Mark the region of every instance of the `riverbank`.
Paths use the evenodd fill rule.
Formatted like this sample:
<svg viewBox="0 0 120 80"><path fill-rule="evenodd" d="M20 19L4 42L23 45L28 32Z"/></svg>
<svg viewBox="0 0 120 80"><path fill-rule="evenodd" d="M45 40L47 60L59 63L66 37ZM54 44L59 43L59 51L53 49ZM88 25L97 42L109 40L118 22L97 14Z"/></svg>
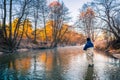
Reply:
<svg viewBox="0 0 120 80"><path fill-rule="evenodd" d="M25 52L31 50L40 50L49 49L51 48L45 47L32 47L34 48L30 47L29 48L27 47L23 48L20 48L15 51L16 52ZM5 52L0 52L0 55L4 54L4 53ZM9 54L10 53L5 53L5 54Z"/></svg>
<svg viewBox="0 0 120 80"><path fill-rule="evenodd" d="M17 53L21 52L19 53L24 52L26 52L32 50L39 50L50 49L50 47L44 46L38 46L38 44L35 44L33 45L35 46L29 46L32 45L34 44L31 44L30 44L26 46L22 47L24 46L20 46L20 47L21 48L17 49ZM120 49L118 50L103 50L96 48L94 49L97 51L99 51L104 52L110 56L115 57L115 58L120 59ZM2 53L4 52L0 52L0 55L4 54ZM81 47L84 47L82 46L78 45ZM71 47L73 47L72 45ZM60 46L59 45L59 47L60 47ZM61 47L62 47L62 46L61 45ZM64 47L65 47L65 46L64 45ZM82 48L81 49L82 51ZM16 52L15 51L15 53L16 53ZM9 53L8 52L8 54L9 54Z"/></svg>
<svg viewBox="0 0 120 80"><path fill-rule="evenodd" d="M115 57L119 59L120 59L120 49L116 50L109 50L108 52Z"/></svg>
<svg viewBox="0 0 120 80"><path fill-rule="evenodd" d="M106 46L108 45L106 41L107 40L99 40L94 42L95 45L95 49L99 51L102 51L108 54L109 55L114 57L120 59L120 49L116 49L112 47L112 45L108 47Z"/></svg>

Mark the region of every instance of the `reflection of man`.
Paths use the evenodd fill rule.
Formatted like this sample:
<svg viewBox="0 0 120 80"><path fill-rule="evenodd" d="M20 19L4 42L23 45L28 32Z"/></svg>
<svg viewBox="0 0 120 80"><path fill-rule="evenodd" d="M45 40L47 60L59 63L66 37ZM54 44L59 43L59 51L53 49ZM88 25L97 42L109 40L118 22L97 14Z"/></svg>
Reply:
<svg viewBox="0 0 120 80"><path fill-rule="evenodd" d="M94 47L93 43L92 43L90 38L87 38L87 41L83 49L84 50L86 51L87 58L89 65L89 67L93 67L94 66L93 63L93 47Z"/></svg>
<svg viewBox="0 0 120 80"><path fill-rule="evenodd" d="M93 73L94 73L93 67L88 67L86 75L84 80L95 80L97 79L94 79Z"/></svg>

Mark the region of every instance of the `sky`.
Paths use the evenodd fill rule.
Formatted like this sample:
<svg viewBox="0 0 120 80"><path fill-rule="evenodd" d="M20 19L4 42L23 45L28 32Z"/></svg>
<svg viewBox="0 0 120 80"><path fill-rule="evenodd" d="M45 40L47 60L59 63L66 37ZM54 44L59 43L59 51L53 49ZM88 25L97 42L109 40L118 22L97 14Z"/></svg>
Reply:
<svg viewBox="0 0 120 80"><path fill-rule="evenodd" d="M92 0L59 0L59 1L63 1L65 5L69 8L70 15L73 17L71 23L70 21L71 26L73 23L73 21L74 23L79 13L79 9L83 7L82 6L83 4L91 1ZM48 0L48 4L49 3L53 1L57 1L58 0Z"/></svg>

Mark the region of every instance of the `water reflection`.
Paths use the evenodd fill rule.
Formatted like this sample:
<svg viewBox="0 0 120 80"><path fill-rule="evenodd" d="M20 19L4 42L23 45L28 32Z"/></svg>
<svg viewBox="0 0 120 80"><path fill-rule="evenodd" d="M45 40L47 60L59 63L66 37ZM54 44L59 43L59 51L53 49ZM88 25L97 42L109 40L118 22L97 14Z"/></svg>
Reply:
<svg viewBox="0 0 120 80"><path fill-rule="evenodd" d="M94 67L88 67L86 56L81 50L82 49L78 46L74 47L71 47L57 48L49 50L33 51L12 55L0 56L0 80L119 80L120 78L120 68L119 61L117 61L113 59L108 57L103 53L95 52L94 61Z"/></svg>
<svg viewBox="0 0 120 80"><path fill-rule="evenodd" d="M88 67L86 75L85 80L94 80L94 74L93 76L94 71L94 67Z"/></svg>

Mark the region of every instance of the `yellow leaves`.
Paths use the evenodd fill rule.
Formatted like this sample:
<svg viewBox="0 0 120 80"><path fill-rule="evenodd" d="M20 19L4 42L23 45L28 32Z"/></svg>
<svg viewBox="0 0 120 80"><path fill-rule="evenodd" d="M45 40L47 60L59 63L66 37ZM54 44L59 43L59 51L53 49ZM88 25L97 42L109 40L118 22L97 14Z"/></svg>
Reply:
<svg viewBox="0 0 120 80"><path fill-rule="evenodd" d="M52 41L53 39L53 32L54 34L53 30L54 32L53 28L54 29L53 25L56 23L52 21L49 21L47 22L45 27L47 28L43 29L45 28L37 28L36 33L37 42L38 41L45 41L46 39L46 34L47 36L48 41ZM23 38L25 39L29 37L33 39L34 37L34 31L32 27L32 22L31 22L27 19L23 21L22 21L18 27L19 27L18 32L17 30L18 34L18 37L20 37L23 32ZM60 29L56 30L59 31L55 34L59 35L57 36L61 35L60 37L61 39L62 34L65 34L63 33L67 32L65 35L64 39L71 39L71 41L74 41L75 37L74 39L72 35L74 33L72 32L69 30L68 30L70 26L67 24L63 24L62 28L61 26ZM14 21L13 19L12 26L12 34L14 37L14 33L18 20L18 19L17 17ZM7 30L9 34L9 27L7 27ZM46 33L45 35L45 31L46 29Z"/></svg>
<svg viewBox="0 0 120 80"><path fill-rule="evenodd" d="M22 28L24 28L24 35L23 35L25 39L29 35L29 37L32 37L32 32L34 31L32 30L32 25L31 22L27 19L23 22ZM23 30L23 29L22 30Z"/></svg>
<svg viewBox="0 0 120 80"><path fill-rule="evenodd" d="M40 36L39 39L43 41L45 40L47 34L48 41L49 40L50 41L54 40L52 39L53 35L53 30L54 32L53 27L54 22L52 21L48 21L46 24L46 28L44 29L45 28L39 29L37 31L37 37L39 35ZM68 30L68 25L66 24L64 24L61 29L61 32L59 29L58 32L55 34L63 34L66 30L67 28ZM45 34L45 29L46 30L46 36Z"/></svg>
<svg viewBox="0 0 120 80"><path fill-rule="evenodd" d="M32 36L32 31L33 33L32 27L32 23L27 19L24 21L19 23L19 26L18 23L18 18L17 18L13 20L12 25L12 36L14 36L14 33L18 33L19 38L20 36L23 32L24 32L23 37L26 38L28 34L29 35ZM9 29L10 28L9 25L6 25L7 34L8 36L10 32ZM16 30L16 31L15 32L15 30ZM23 31L23 30L24 30L25 31ZM27 35L26 36L26 34L27 34Z"/></svg>
<svg viewBox="0 0 120 80"><path fill-rule="evenodd" d="M18 18L17 18L13 20L12 24L12 28L15 28L18 22Z"/></svg>
<svg viewBox="0 0 120 80"><path fill-rule="evenodd" d="M18 18L17 18L13 20L12 25L12 33L14 36L14 32L18 22Z"/></svg>
<svg viewBox="0 0 120 80"><path fill-rule="evenodd" d="M45 34L43 29L37 29L36 32L37 36L36 34L38 40L43 41L45 40Z"/></svg>

